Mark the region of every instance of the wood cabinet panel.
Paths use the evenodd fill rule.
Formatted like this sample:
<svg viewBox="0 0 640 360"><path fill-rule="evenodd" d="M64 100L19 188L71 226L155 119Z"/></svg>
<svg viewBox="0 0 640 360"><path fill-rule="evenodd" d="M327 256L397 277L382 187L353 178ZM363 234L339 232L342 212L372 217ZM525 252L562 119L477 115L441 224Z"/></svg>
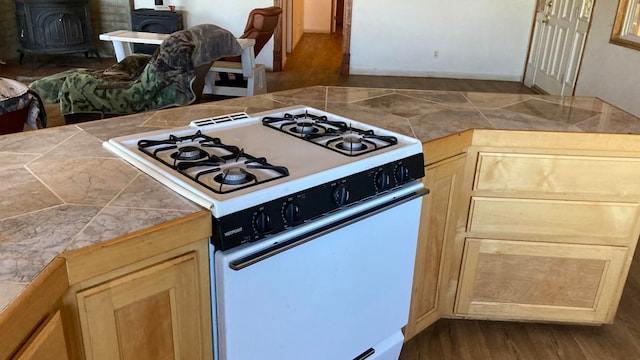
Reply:
<svg viewBox="0 0 640 360"><path fill-rule="evenodd" d="M18 298L13 301L4 311L0 312L0 359L13 359L16 354L26 352L24 356L31 356L28 354L40 354L39 347L43 349L52 348L59 348L63 359L66 352L65 336L60 337L62 324L59 320L65 319L69 316L65 312L59 313L62 306L62 298L69 287L67 277L67 273L64 260L57 257L49 264ZM33 348L28 349L31 344L35 344Z"/></svg>
<svg viewBox="0 0 640 360"><path fill-rule="evenodd" d="M632 237L636 236L637 232L640 204L634 203L601 202L589 201L573 201L538 199L504 198L472 197L471 208L467 230L475 236L560 242L573 242L627 246Z"/></svg>
<svg viewBox="0 0 640 360"><path fill-rule="evenodd" d="M620 280L625 278L624 271L628 248L621 247L498 240L468 238L465 247L455 312L462 316L512 320L519 319L549 321L565 321L589 323L611 323L621 292Z"/></svg>
<svg viewBox="0 0 640 360"><path fill-rule="evenodd" d="M625 158L598 156L575 156L555 155L481 152L478 156L477 170L473 188L482 191L517 192L570 195L597 195L634 198L640 200L640 188L637 184L637 180L640 176L640 158Z"/></svg>
<svg viewBox="0 0 640 360"><path fill-rule="evenodd" d="M455 191L464 160L464 156L459 156L435 164L426 168L423 182L426 188L430 189L430 194L423 199L418 243L417 248L409 320L404 332L406 341L426 328L441 317L443 312L440 306L440 298L446 287L442 285L442 272L446 265L446 239L451 238L455 232L455 212L454 201Z"/></svg>
<svg viewBox="0 0 640 360"><path fill-rule="evenodd" d="M45 360L49 359L54 360L59 360L70 359L66 347L65 336L60 311L56 311L41 327L32 337L32 340L27 344L19 355L14 359L19 360Z"/></svg>
<svg viewBox="0 0 640 360"><path fill-rule="evenodd" d="M201 354L202 342L211 340L202 337L201 328L203 320L200 316L200 291L207 291L199 288L198 261L195 253L190 253L126 275L77 293L77 299L83 339L87 359L196 359L204 358L205 354Z"/></svg>

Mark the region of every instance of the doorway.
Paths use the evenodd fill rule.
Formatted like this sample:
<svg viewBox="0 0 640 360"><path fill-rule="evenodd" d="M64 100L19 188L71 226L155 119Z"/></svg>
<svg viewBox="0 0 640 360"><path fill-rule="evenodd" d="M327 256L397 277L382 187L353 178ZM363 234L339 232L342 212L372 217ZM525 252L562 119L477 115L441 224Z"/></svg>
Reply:
<svg viewBox="0 0 640 360"><path fill-rule="evenodd" d="M296 40L293 36L296 19L296 15L301 13L294 10L297 4L304 3L293 0L274 0L274 5L283 8L283 13L281 25L274 33L274 48L273 71L276 72L282 71L287 53L292 51ZM353 0L338 0L332 3L332 17L340 16L342 20L341 24L337 20L331 19L332 27L341 25L342 39L341 74L345 75L349 74L351 22ZM342 10L342 16L338 13Z"/></svg>
<svg viewBox="0 0 640 360"><path fill-rule="evenodd" d="M585 43L590 23L594 0L538 0L529 53L525 71L524 84L529 87L542 93L565 96L573 95L578 75Z"/></svg>

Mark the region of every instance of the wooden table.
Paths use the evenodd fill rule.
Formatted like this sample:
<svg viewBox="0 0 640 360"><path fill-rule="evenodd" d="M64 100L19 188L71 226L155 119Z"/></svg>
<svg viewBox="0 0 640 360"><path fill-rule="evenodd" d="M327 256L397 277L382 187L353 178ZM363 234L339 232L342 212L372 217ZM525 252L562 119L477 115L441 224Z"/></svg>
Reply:
<svg viewBox="0 0 640 360"><path fill-rule="evenodd" d="M249 96L266 93L265 68L263 64L256 64L254 51L255 39L236 39L242 48L241 59L241 63L228 62L224 61L216 61L213 65L205 80L205 87L203 93L210 94L232 96ZM133 43L160 45L170 34L164 34L144 32L139 32L127 30L117 30L111 32L100 34L98 39L112 42L114 48L117 61L119 62L129 55L133 54ZM238 74L242 74L247 80L247 87L215 86L216 73L223 72Z"/></svg>

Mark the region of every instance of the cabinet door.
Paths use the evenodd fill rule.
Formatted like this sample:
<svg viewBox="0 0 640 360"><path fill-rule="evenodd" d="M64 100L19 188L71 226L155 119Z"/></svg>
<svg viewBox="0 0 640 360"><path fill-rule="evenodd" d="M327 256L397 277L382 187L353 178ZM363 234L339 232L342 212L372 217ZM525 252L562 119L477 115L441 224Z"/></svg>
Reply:
<svg viewBox="0 0 640 360"><path fill-rule="evenodd" d="M528 320L591 323L607 323L612 321L622 290L621 279L625 279L624 268L628 248L624 247L483 239L468 238L466 242L456 304L456 315L478 318L488 318L502 320Z"/></svg>
<svg viewBox="0 0 640 360"><path fill-rule="evenodd" d="M32 359L36 360L51 359L61 360L70 358L68 356L65 341L65 337L60 312L58 310L49 320L45 322L15 359L18 360L27 360Z"/></svg>
<svg viewBox="0 0 640 360"><path fill-rule="evenodd" d="M440 294L443 290L441 285L442 279L442 271L444 264L446 239L455 234L455 222L453 218L455 211L453 197L465 157L457 157L436 163L432 166L427 167L423 181L426 188L430 189L430 194L424 198L422 207L421 220L415 263L410 311L408 324L405 328L405 340L409 339L432 324L442 316L442 310L438 307Z"/></svg>
<svg viewBox="0 0 640 360"><path fill-rule="evenodd" d="M152 359L201 359L205 357L201 352L203 341L211 341L211 339L204 339L200 330L202 321L199 288L197 259L195 253L190 253L109 281L77 293L78 305L86 359L133 359L137 360Z"/></svg>

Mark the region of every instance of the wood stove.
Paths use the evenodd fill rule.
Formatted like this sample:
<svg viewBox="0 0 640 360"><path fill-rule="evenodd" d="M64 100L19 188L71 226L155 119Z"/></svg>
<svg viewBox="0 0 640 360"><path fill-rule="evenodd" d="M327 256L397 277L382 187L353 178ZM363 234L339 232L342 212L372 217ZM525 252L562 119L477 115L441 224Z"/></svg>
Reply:
<svg viewBox="0 0 640 360"><path fill-rule="evenodd" d="M132 30L139 32L147 32L165 34L170 34L176 31L183 30L182 11L158 11L151 9L136 9L131 11L131 16ZM154 51L160 46L149 44L134 44L134 53L154 54Z"/></svg>
<svg viewBox="0 0 640 360"><path fill-rule="evenodd" d="M57 54L84 52L87 57L90 51L98 57L100 56L93 44L93 38L88 1L84 0L15 0L18 34L20 45L20 63L22 63L24 55Z"/></svg>

